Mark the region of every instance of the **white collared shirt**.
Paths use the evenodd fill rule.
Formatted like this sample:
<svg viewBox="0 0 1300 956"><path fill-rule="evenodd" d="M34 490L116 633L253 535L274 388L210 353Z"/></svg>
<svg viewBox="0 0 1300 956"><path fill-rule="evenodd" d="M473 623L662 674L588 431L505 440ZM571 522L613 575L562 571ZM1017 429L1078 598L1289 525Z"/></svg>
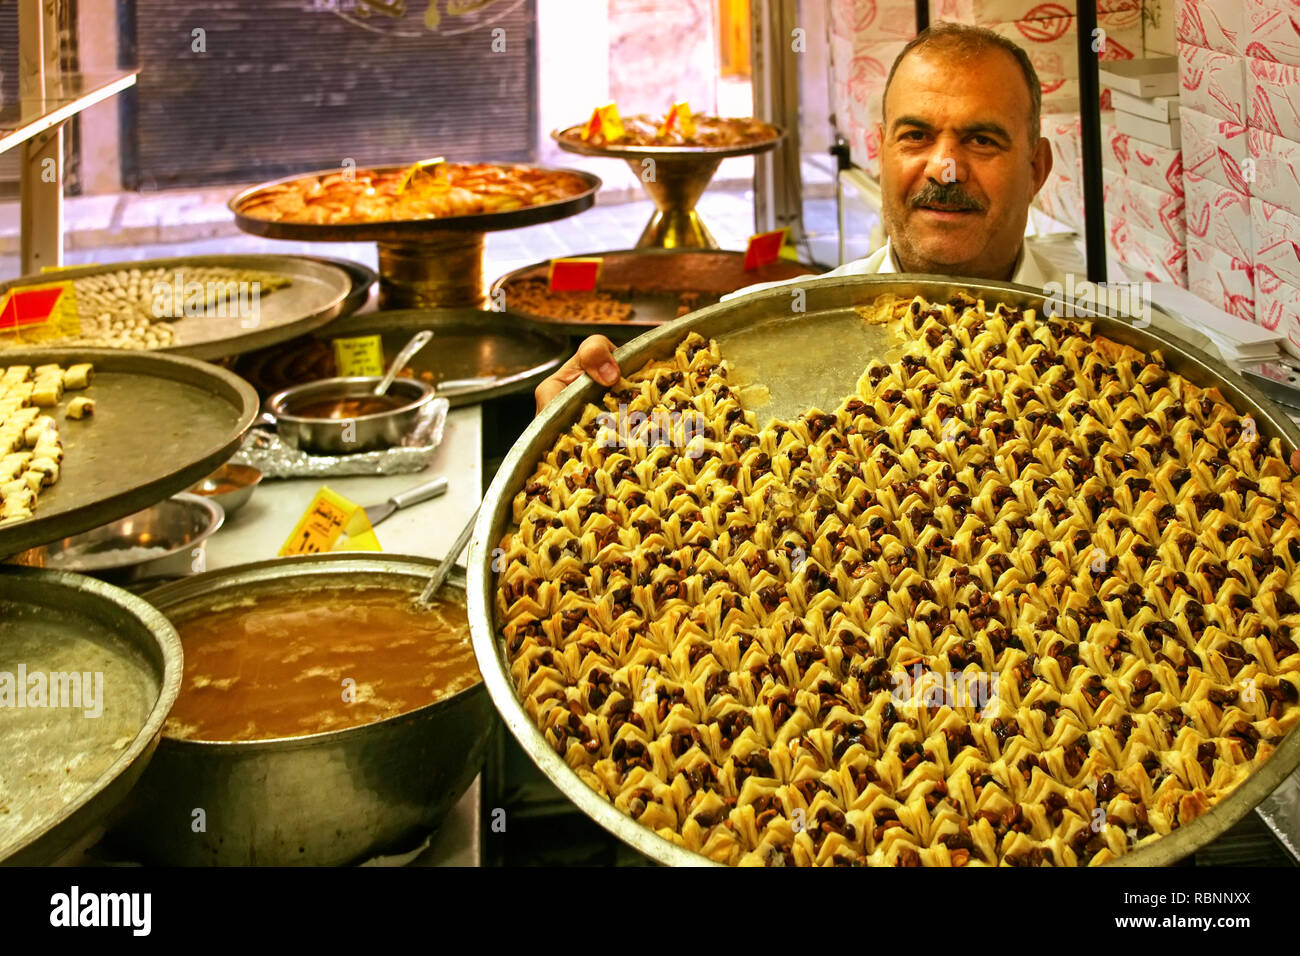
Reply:
<svg viewBox="0 0 1300 956"><path fill-rule="evenodd" d="M867 257L848 262L822 275L751 285L722 297L724 301L728 299L765 289L794 284L806 285L813 281L845 276L900 273L900 269L893 253L891 241L887 241L883 247ZM1011 282L1043 291L1049 282L1064 283L1064 277L1054 265L1041 258L1022 242Z"/></svg>

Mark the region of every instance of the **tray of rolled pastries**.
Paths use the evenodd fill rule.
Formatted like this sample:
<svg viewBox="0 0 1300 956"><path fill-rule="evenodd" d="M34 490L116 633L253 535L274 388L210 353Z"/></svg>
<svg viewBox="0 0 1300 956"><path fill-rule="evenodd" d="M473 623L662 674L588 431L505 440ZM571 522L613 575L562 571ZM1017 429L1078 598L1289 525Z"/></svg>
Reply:
<svg viewBox="0 0 1300 956"><path fill-rule="evenodd" d="M228 370L189 358L115 349L25 349L0 352L0 559L90 529L153 505L205 477L233 453L259 410L254 388Z"/></svg>
<svg viewBox="0 0 1300 956"><path fill-rule="evenodd" d="M1042 293L1009 284L884 275L817 281L798 296L781 287L708 308L639 337L617 352L623 376L610 390L581 378L541 413L508 456L487 494L469 554L469 604L479 665L497 708L530 757L583 812L646 856L666 864L935 866L1171 864L1213 840L1265 799L1300 764L1300 488L1287 463L1300 432L1269 400L1201 351L1117 315L1044 315Z"/></svg>

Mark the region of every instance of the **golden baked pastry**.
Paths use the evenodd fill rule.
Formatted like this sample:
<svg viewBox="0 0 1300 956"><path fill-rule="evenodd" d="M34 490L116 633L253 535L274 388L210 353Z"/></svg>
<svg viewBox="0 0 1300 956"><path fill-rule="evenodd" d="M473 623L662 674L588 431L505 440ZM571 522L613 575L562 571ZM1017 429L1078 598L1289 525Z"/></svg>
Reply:
<svg viewBox="0 0 1300 956"><path fill-rule="evenodd" d="M666 359L625 378L558 440L514 502L515 529L503 538L495 608L517 692L546 739L587 784L655 833L717 861L735 864L1070 865L1105 863L1202 815L1267 759L1300 715L1298 491L1276 439L1267 442L1215 390L1196 387L1150 356L1093 334L1088 324L959 301L933 306L920 299L881 305L900 320L908 342L897 362L873 362L841 407L763 426L739 402L716 346L693 333Z"/></svg>
<svg viewBox="0 0 1300 956"><path fill-rule="evenodd" d="M263 220L324 224L353 224L442 218L506 211L565 199L588 190L588 183L575 173L520 165L443 163L435 173L416 176L408 188L400 189L407 172L404 168L381 172L367 169L317 176L307 176L282 184L265 187L248 196L237 210L241 215Z"/></svg>
<svg viewBox="0 0 1300 956"><path fill-rule="evenodd" d="M734 147L775 140L779 135L778 129L766 122L750 117L721 117L700 113L693 113L694 132L686 136L680 128L672 128L666 134L662 132L664 117L636 114L621 118L625 135L612 142L607 141L602 132L598 130L586 141L582 135L587 123L571 127L559 133L560 140L600 147Z"/></svg>

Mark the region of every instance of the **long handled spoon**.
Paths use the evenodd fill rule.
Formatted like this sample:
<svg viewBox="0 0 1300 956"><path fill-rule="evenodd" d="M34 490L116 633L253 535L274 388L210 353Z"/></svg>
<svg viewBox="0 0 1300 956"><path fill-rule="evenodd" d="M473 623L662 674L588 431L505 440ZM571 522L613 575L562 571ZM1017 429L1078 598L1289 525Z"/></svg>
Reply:
<svg viewBox="0 0 1300 956"><path fill-rule="evenodd" d="M417 332L398 354L388 369L385 375L372 393L376 396L383 396L391 385L398 373L433 337L433 332L429 330Z"/></svg>
<svg viewBox="0 0 1300 956"><path fill-rule="evenodd" d="M439 590L470 540L479 511L477 507L468 522L457 537L436 570L425 589L416 602L417 606L431 606Z"/></svg>

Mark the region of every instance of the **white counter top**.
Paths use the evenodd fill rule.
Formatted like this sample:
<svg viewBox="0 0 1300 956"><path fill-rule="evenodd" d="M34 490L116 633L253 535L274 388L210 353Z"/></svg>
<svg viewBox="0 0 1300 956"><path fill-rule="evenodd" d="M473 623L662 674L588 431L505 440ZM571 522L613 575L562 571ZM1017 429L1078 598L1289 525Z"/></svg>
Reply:
<svg viewBox="0 0 1300 956"><path fill-rule="evenodd" d="M397 476L370 476L320 479L264 479L246 505L232 516L207 543L206 569L210 571L234 565L275 558L319 488L324 484L362 507L380 503L393 495L438 476L446 476L450 483L446 495L397 511L374 530L385 553L441 558L481 501L481 406L473 405L449 411L443 439L431 464L424 472Z"/></svg>

